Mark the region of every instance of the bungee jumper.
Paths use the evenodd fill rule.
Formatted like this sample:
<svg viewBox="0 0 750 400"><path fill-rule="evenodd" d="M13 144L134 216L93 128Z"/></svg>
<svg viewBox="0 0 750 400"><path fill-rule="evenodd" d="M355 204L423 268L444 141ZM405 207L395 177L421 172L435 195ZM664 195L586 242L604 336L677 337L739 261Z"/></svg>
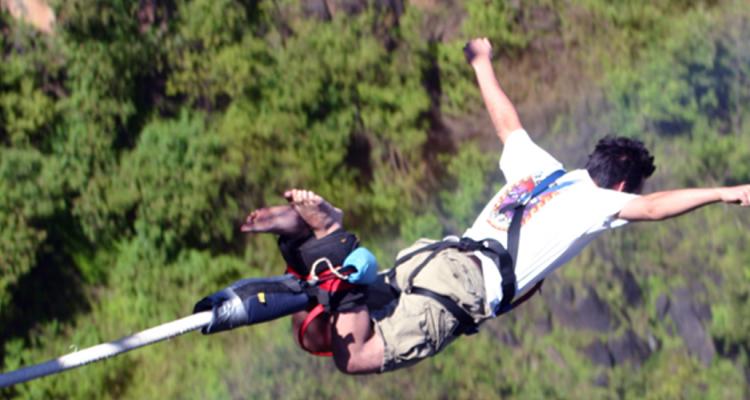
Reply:
<svg viewBox="0 0 750 400"><path fill-rule="evenodd" d="M377 259L343 225L343 212L312 191L293 188L284 193L287 203L256 210L249 214L240 230L254 234L267 233L277 235L279 248L287 266L286 274L273 277L241 280L196 302L192 316L113 342L118 345L69 363L75 353L43 364L0 375L0 387L54 373L196 329L211 334L290 315L300 347L317 355L331 355L338 370L350 374L380 373L407 367L438 353L458 337L476 333L486 321L508 312L533 295L549 273L566 263L602 232L639 221L657 221L679 216L703 206L720 202L750 207L750 185L670 190L641 195L644 182L655 170L653 158L640 140L608 137L598 141L584 168L566 171L558 160L534 143L521 124L517 111L502 89L491 66L491 44L485 37L469 41L463 51L474 71L483 100L503 149L498 164L508 183L495 194L461 237L449 237L439 241L422 239L400 252L393 267L379 272Z"/></svg>
<svg viewBox="0 0 750 400"><path fill-rule="evenodd" d="M290 204L257 210L247 216L244 232L279 234L279 246L289 267L289 282L307 282L321 263L331 280L343 283L335 290L316 288L308 305L301 300L292 307L301 289L289 289L283 303L296 310L292 322L300 328L297 336L301 347L318 354L331 354L340 371L354 374L384 372L406 367L436 354L461 335L475 333L485 321L509 311L535 293L546 275L570 260L601 233L637 221L656 221L678 216L705 205L720 202L750 206L750 185L727 187L669 190L641 196L644 181L655 171L653 158L641 141L623 137L602 139L589 156L585 168L566 172L560 162L533 142L519 121L518 114L495 77L491 62L491 45L485 37L469 41L463 50L474 71L486 107L503 148L499 165L508 183L492 197L463 237L434 241L423 239L399 253L394 268L372 275L376 262L368 251L356 247L356 240L326 240L334 237L351 238L342 227L342 212L311 191L293 189L284 194ZM233 325L231 313L223 313L224 297L220 292L201 301L195 310L214 310L217 327L203 330L207 334ZM347 271L373 277L362 281L346 278ZM316 298L326 311L314 313L314 324L310 319ZM252 294L243 301L255 305L259 302ZM335 297L349 300L327 301ZM248 309L238 314L252 315ZM353 257L364 252L367 257Z"/></svg>
<svg viewBox="0 0 750 400"><path fill-rule="evenodd" d="M385 372L408 366L438 353L459 336L474 333L488 320L509 311L535 293L544 277L571 259L601 233L637 221L657 221L678 216L711 203L750 205L750 185L672 190L640 195L644 182L655 170L653 158L642 142L629 138L604 138L597 143L584 168L566 172L560 162L533 142L523 127L515 108L498 83L491 62L492 47L486 37L468 41L463 52L474 71L483 100L503 149L499 164L507 183L490 200L461 238L447 238L441 241L421 239L399 254L394 267L358 284L331 273L332 280L344 282L337 290L318 290L316 296L335 293L341 298L351 297L351 301L329 302L325 307L327 318L319 318L309 324L308 305L299 304L292 321L306 328L297 334L302 347L317 353L332 354L335 364L342 372L355 374ZM358 262L347 258L346 249L364 252L355 246L338 248L330 262L320 262L319 253L311 256L307 249L332 234L347 237L342 225L342 212L311 191L293 189L284 194L290 204L257 210L249 215L243 228L245 232L278 234L281 251L293 275L303 281L323 263L330 271L357 271L358 277L375 264L374 257ZM196 310L221 310L223 303L221 294L218 298L211 296L200 302ZM339 244L332 240L330 246L316 247L326 253ZM228 325L218 323L218 331Z"/></svg>

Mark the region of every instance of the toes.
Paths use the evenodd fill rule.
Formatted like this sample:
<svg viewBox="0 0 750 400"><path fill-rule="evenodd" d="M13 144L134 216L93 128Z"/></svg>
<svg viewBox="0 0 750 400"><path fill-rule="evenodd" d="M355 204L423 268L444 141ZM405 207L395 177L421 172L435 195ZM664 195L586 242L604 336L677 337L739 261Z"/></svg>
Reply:
<svg viewBox="0 0 750 400"><path fill-rule="evenodd" d="M286 200L291 203L298 206L315 206L319 205L323 202L323 198L319 195L313 191L293 188L285 191L283 195Z"/></svg>
<svg viewBox="0 0 750 400"><path fill-rule="evenodd" d="M314 199L315 195L313 192L306 190L296 190L293 194L293 201L298 204L308 206L314 204Z"/></svg>
<svg viewBox="0 0 750 400"><path fill-rule="evenodd" d="M290 188L283 193L283 197L289 202L294 202L295 196L300 190L295 188Z"/></svg>

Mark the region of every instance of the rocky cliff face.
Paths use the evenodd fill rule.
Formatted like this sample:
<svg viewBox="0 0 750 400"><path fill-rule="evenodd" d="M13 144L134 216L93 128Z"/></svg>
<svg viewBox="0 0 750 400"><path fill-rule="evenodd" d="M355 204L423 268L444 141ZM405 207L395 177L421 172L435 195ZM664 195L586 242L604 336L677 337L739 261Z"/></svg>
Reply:
<svg viewBox="0 0 750 400"><path fill-rule="evenodd" d="M564 329L585 339L578 351L594 364L608 368L620 366L640 367L661 348L662 344L654 332L636 330L630 320L629 313L636 312L643 307L641 290L629 272L624 272L614 284L621 284L628 308L616 310L598 294L594 284L584 284L582 288L578 288L553 274L547 281L543 290L532 302L538 302L535 306L524 305L514 312L513 319L529 319L534 321L532 325L533 335L550 335L554 330ZM712 318L709 306L699 300L704 289L699 286L678 288L658 297L653 313L657 318L653 325L665 328L669 336L682 341L690 354L707 367L717 356L716 345L708 330ZM517 347L522 345L522 341L501 323L488 327L505 345Z"/></svg>

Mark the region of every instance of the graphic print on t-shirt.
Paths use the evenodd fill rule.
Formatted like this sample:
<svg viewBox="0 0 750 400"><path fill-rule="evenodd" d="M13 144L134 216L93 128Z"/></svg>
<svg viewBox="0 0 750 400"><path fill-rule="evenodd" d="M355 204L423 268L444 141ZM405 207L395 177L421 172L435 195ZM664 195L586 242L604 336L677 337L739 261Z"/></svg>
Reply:
<svg viewBox="0 0 750 400"><path fill-rule="evenodd" d="M543 180L545 176L536 175L527 177L508 187L506 191L500 195L493 206L492 211L488 216L487 223L501 231L508 231L514 210L509 210L503 213L498 212L505 206L521 200L526 196L530 195L537 183ZM571 182L561 184L553 184L544 191L529 201L525 208L522 220L522 225L528 222L542 207L559 194L560 189L571 184Z"/></svg>

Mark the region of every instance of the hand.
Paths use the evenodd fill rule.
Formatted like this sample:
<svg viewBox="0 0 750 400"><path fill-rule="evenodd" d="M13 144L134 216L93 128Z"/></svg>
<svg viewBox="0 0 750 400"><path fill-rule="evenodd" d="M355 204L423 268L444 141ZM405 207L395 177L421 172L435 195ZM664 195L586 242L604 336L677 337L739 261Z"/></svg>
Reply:
<svg viewBox="0 0 750 400"><path fill-rule="evenodd" d="M739 186L729 187L725 187L719 188L719 194L722 202L727 203L738 204L742 206L750 206L750 185L741 185Z"/></svg>
<svg viewBox="0 0 750 400"><path fill-rule="evenodd" d="M475 61L482 60L490 60L492 52L492 46L487 38L476 38L469 41L464 47L464 52L466 59L468 63L473 65Z"/></svg>

